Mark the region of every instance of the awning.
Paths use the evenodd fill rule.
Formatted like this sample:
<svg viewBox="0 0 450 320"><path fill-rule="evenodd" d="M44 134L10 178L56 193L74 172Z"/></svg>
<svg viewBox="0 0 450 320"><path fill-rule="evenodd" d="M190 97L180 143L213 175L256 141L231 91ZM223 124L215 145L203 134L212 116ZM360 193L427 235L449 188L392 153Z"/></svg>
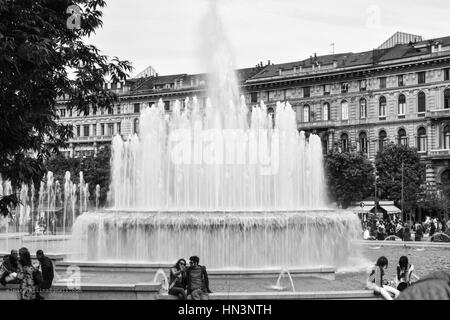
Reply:
<svg viewBox="0 0 450 320"><path fill-rule="evenodd" d="M356 206L350 207L346 210L350 210L356 213L370 213L370 211L376 206L372 205L368 205L361 208L361 206Z"/></svg>
<svg viewBox="0 0 450 320"><path fill-rule="evenodd" d="M384 205L379 207L383 208L388 214L392 214L401 213L401 210L395 206L393 205Z"/></svg>

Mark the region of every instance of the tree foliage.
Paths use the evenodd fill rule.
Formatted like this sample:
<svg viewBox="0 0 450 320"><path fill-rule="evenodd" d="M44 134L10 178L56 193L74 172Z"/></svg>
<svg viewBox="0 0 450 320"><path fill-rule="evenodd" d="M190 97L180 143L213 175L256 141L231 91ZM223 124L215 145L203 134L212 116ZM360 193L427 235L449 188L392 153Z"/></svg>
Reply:
<svg viewBox="0 0 450 320"><path fill-rule="evenodd" d="M0 0L0 170L3 180L10 180L14 189L18 189L22 183L32 183L37 185L46 171L45 160L58 151L72 135L72 127L57 123L56 102L59 96L66 95L68 108L74 108L87 114L90 109L111 108L118 97L104 88L105 77L109 76L113 82L126 78L131 66L129 62L105 56L94 46L85 44L83 39L90 36L98 28L102 26L102 8L106 5L104 0ZM80 29L69 29L66 23L70 16L66 11L69 6L74 4L80 7ZM14 194L0 198L0 211L7 214L9 206L18 204Z"/></svg>
<svg viewBox="0 0 450 320"><path fill-rule="evenodd" d="M360 201L373 194L374 184L374 167L364 154L351 150L341 152L339 148L335 147L325 156L325 169L330 198L337 202L340 207L345 208L349 206L352 201Z"/></svg>
<svg viewBox="0 0 450 320"><path fill-rule="evenodd" d="M76 158L67 158L61 154L55 156L49 159L46 165L49 171L53 172L55 180L59 180L62 184L64 183L65 175L67 171L71 173L71 181L78 185L79 183L79 172L83 172L83 178L85 182L89 184L89 199L92 205L95 205L95 190L97 183L100 187L100 191L99 206L105 206L107 201L107 194L109 190L110 180L110 164L111 150L109 146L105 146L100 148L96 157Z"/></svg>
<svg viewBox="0 0 450 320"><path fill-rule="evenodd" d="M382 151L377 153L376 160L376 167L378 176L377 185L379 196L383 199L393 200L397 206L401 207L402 189L402 162L404 165L403 173L404 205L404 211L409 211L414 210L417 206L417 202L423 190L423 185L425 181L425 165L420 162L420 156L417 152L417 149L405 145L390 143L384 147Z"/></svg>

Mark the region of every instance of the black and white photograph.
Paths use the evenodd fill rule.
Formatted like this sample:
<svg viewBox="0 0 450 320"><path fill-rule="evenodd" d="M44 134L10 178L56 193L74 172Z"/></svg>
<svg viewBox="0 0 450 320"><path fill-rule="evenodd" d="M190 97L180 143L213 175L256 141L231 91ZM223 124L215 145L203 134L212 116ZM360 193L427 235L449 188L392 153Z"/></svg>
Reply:
<svg viewBox="0 0 450 320"><path fill-rule="evenodd" d="M450 2L442 0L419 1L395 0L318 0L0 0L0 291L0 300L142 300L149 306L163 303L168 315L185 319L224 319L250 315L266 320L280 312L283 301L293 303L338 300L378 301L391 300L450 300Z"/></svg>

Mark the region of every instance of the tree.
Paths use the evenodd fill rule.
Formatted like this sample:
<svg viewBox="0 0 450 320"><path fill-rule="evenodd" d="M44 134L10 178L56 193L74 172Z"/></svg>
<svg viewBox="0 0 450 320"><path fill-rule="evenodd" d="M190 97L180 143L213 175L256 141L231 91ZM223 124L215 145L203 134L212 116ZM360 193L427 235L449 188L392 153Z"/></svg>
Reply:
<svg viewBox="0 0 450 320"><path fill-rule="evenodd" d="M71 181L78 186L79 182L79 172L82 170L84 181L89 184L89 199L94 206L95 204L95 190L97 183L100 187L99 206L106 206L107 194L109 190L110 180L110 163L111 151L110 146L105 146L100 148L96 157L76 158L67 158L61 154L55 156L49 159L46 165L49 171L53 172L55 180L59 180L62 185L64 183L65 173L68 171L71 175ZM61 192L65 192L63 188Z"/></svg>
<svg viewBox="0 0 450 320"><path fill-rule="evenodd" d="M353 149L342 152L338 147L334 147L325 157L325 170L330 197L335 201L343 208L348 207L352 201L360 201L373 194L374 184L374 167L364 154Z"/></svg>
<svg viewBox="0 0 450 320"><path fill-rule="evenodd" d="M101 54L95 46L84 44L83 39L90 36L97 28L102 26L102 8L106 5L104 0L0 0L0 173L4 180L10 180L13 188L17 190L24 183L38 185L46 171L45 160L58 151L72 135L72 127L57 123L56 100L63 95L68 96L67 108L75 108L79 111L87 114L91 107L94 111L100 108L110 109L118 99L115 94L106 90L104 85L106 75L114 82L124 79L132 68L128 61L121 61L117 57L111 58ZM0 198L0 212L5 215L9 213L10 208L18 204L18 198L13 194ZM69 29L67 22L75 15L81 24ZM71 15L66 12L71 5L77 5L80 11Z"/></svg>
<svg viewBox="0 0 450 320"><path fill-rule="evenodd" d="M402 162L403 164L403 187L404 202L403 207L404 211L412 211L417 207L417 203L419 196L423 191L423 186L425 179L425 165L420 162L420 156L417 152L417 149L405 145L390 143L384 147L382 151L377 153L376 160L376 167L378 176L377 183L380 198L383 199L393 200L397 206L401 207L402 191Z"/></svg>

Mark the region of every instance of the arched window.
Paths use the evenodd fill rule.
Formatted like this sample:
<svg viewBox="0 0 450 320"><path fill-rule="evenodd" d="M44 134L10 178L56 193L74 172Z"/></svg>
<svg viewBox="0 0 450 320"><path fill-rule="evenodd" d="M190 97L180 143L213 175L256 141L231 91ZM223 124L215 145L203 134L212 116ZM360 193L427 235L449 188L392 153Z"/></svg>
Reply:
<svg viewBox="0 0 450 320"><path fill-rule="evenodd" d="M326 102L323 105L323 120L325 121L329 121L330 119L330 104Z"/></svg>
<svg viewBox="0 0 450 320"><path fill-rule="evenodd" d="M418 144L417 142L418 151L426 151L427 149L427 139L426 132L425 128L421 127L422 128L419 128L417 133L418 135Z"/></svg>
<svg viewBox="0 0 450 320"><path fill-rule="evenodd" d="M405 114L406 104L406 100L405 95L401 94L400 94L398 98L398 115L403 115Z"/></svg>
<svg viewBox="0 0 450 320"><path fill-rule="evenodd" d="M446 125L444 128L444 149L450 149L450 125Z"/></svg>
<svg viewBox="0 0 450 320"><path fill-rule="evenodd" d="M383 130L379 132L379 151L383 151L383 150L386 140L387 135L385 131Z"/></svg>
<svg viewBox="0 0 450 320"><path fill-rule="evenodd" d="M381 96L379 100L379 116L381 117L385 117L386 115L386 98L383 96Z"/></svg>
<svg viewBox="0 0 450 320"><path fill-rule="evenodd" d="M139 118L135 118L137 119L134 119L133 129L133 133L138 134L139 132Z"/></svg>
<svg viewBox="0 0 450 320"><path fill-rule="evenodd" d="M341 104L342 116L342 120L348 120L349 116L348 115L348 102L344 100L344 102L343 100Z"/></svg>
<svg viewBox="0 0 450 320"><path fill-rule="evenodd" d="M424 92L419 92L418 97L418 112L425 112L426 110L426 96Z"/></svg>
<svg viewBox="0 0 450 320"><path fill-rule="evenodd" d="M367 136L365 132L361 132L359 135L359 151L364 152L362 153L367 153L368 148L367 141Z"/></svg>
<svg viewBox="0 0 450 320"><path fill-rule="evenodd" d="M367 103L366 99L362 98L361 100L360 98L360 117L361 119L365 119L367 116Z"/></svg>
<svg viewBox="0 0 450 320"><path fill-rule="evenodd" d="M398 144L406 145L408 144L407 139L407 135L405 129L400 129L398 132Z"/></svg>
<svg viewBox="0 0 450 320"><path fill-rule="evenodd" d="M444 92L444 108L450 108L450 89L446 89Z"/></svg>
<svg viewBox="0 0 450 320"><path fill-rule="evenodd" d="M310 109L309 105L305 105L303 108L303 121L306 122L310 122Z"/></svg>
<svg viewBox="0 0 450 320"><path fill-rule="evenodd" d="M348 137L349 136L345 133L344 133L341 135L341 139L342 151L347 151L348 149L349 142Z"/></svg>

